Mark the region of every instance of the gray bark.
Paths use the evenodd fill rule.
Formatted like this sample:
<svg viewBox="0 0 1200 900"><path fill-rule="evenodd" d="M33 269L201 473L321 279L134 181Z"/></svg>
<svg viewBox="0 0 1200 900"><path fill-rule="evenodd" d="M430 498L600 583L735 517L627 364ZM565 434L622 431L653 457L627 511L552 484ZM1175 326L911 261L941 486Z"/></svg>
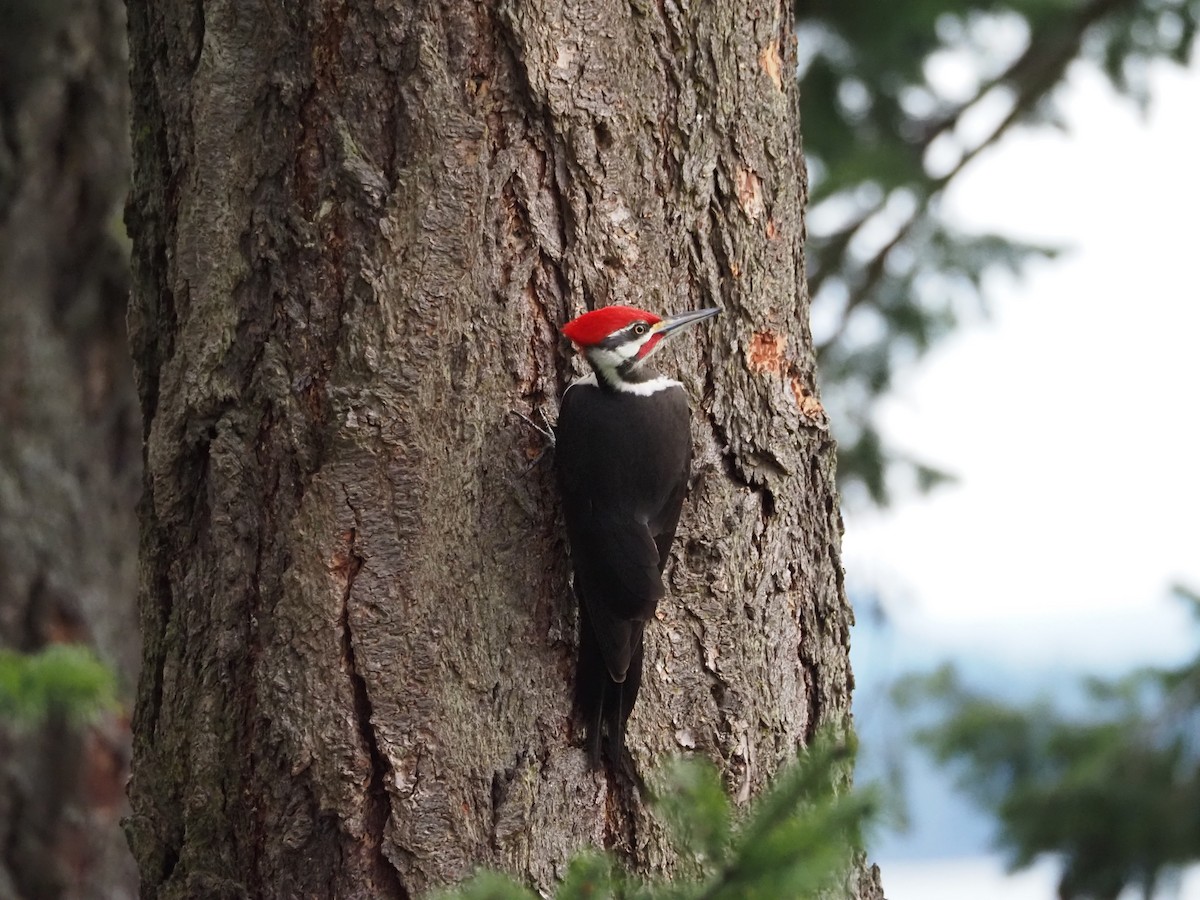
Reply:
<svg viewBox="0 0 1200 900"><path fill-rule="evenodd" d="M478 865L502 866L548 892L577 847L602 844L644 872L674 868L663 830L630 783L589 771L569 712L576 625L564 542L548 467L522 474L536 442L508 411L551 410L578 367L556 331L584 307L619 301L668 311L717 303L726 314L674 357L694 400L698 459L659 622L648 631L647 679L628 739L643 774L671 754L692 749L719 761L736 796L748 799L823 721L845 721L849 708L848 609L842 584L832 445L815 391L802 253L804 180L797 124L793 27L788 6L557 2L256 4L136 0L130 4L134 97L134 289L130 331L147 436L140 602L146 653L136 715L131 840L148 897L263 896L408 897L462 878Z"/></svg>
<svg viewBox="0 0 1200 900"><path fill-rule="evenodd" d="M123 695L131 698L139 654L135 609L137 529L134 512L140 482L139 425L124 326L128 279L119 218L128 176L124 19L121 2L14 0L0 8L0 647L30 653L57 641L89 644L118 673ZM0 721L0 898L118 898L135 894L137 877L120 826L130 749L127 716L109 714L85 728L55 718L37 727Z"/></svg>

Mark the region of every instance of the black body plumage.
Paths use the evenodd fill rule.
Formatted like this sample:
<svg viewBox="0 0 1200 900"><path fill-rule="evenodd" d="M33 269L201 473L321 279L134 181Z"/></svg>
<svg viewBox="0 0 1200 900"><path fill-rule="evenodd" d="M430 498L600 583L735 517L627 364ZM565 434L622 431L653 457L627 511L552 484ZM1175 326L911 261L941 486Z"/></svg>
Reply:
<svg viewBox="0 0 1200 900"><path fill-rule="evenodd" d="M601 731L607 731L610 758L616 763L623 749L625 726L641 688L644 626L653 618L664 589L661 576L671 548L686 491L691 457L690 412L683 386L665 379L653 379L654 390L643 395L588 380L571 385L563 397L556 432L556 465L574 572L574 589L580 604L580 644L576 686L576 703L588 730L588 749L593 766L600 763Z"/></svg>

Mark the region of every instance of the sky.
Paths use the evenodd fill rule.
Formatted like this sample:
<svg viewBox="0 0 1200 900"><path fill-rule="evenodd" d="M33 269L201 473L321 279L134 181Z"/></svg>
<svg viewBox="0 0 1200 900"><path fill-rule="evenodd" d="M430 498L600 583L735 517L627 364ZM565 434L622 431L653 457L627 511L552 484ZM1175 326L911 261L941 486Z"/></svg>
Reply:
<svg viewBox="0 0 1200 900"><path fill-rule="evenodd" d="M1141 664L1169 665L1195 655L1200 628L1169 589L1178 582L1200 591L1200 230L1200 66L1186 71L1166 64L1154 67L1149 114L1118 98L1097 73L1077 65L1060 102L1068 130L1023 129L980 157L955 182L945 204L957 225L1069 248L1058 260L1034 263L1021 280L999 275L988 283L990 314L976 316L925 359L900 376L880 412L881 429L894 446L957 474L958 482L924 497L900 498L889 510L847 509L844 560L850 591L878 594L888 615L887 629L862 642L854 659L859 680L874 683L951 658L1036 680L1081 671L1115 675ZM961 896L964 883L978 899L1047 900L1054 896L1055 866L1048 860L1030 872L1007 878L997 857L917 858L926 852L931 833L886 839L892 859L880 858L889 900L927 900ZM1178 897L1200 899L1200 871L1191 871ZM856 718L872 715L856 702Z"/></svg>
<svg viewBox="0 0 1200 900"><path fill-rule="evenodd" d="M976 161L947 196L947 209L961 225L1067 246L1069 251L1057 260L1034 263L1022 279L999 275L989 283L990 316L979 315L908 372L881 410L882 428L896 446L958 474L959 482L923 498L904 498L887 512L848 511L844 560L851 585L881 591L895 629L936 646L985 648L1008 659L1105 670L1184 658L1199 636L1182 604L1169 596L1173 582L1200 588L1200 233L1200 68L1187 71L1163 64L1153 73L1153 104L1145 118L1087 67L1075 68L1062 103L1069 131L1023 130Z"/></svg>

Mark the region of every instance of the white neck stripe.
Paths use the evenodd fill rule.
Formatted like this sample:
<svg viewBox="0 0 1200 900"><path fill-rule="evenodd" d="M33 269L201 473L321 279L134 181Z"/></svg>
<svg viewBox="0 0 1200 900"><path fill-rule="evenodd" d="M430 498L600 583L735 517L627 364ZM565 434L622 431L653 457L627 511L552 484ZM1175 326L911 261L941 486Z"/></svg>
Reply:
<svg viewBox="0 0 1200 900"><path fill-rule="evenodd" d="M683 387L679 381L662 376L657 377L643 382L631 382L618 380L615 386L619 391L640 396L650 396L661 391L667 390L673 387Z"/></svg>
<svg viewBox="0 0 1200 900"><path fill-rule="evenodd" d="M618 378L613 386L617 391L647 397L664 390L683 386L679 381L661 376L641 382L628 382ZM567 390L577 385L598 386L597 375L593 372L574 380L568 387Z"/></svg>

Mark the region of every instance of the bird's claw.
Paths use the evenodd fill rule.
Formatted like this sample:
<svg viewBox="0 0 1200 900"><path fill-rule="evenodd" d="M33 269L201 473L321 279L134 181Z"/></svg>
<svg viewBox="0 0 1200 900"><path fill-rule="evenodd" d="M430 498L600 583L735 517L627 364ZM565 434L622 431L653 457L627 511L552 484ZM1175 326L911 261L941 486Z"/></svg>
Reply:
<svg viewBox="0 0 1200 900"><path fill-rule="evenodd" d="M546 443L526 467L526 472L530 471L542 461L547 451L556 447L556 437L553 424L547 418L543 408L539 406L536 411L544 424L540 425L531 418L516 410L510 410L511 414L520 419L545 439Z"/></svg>
<svg viewBox="0 0 1200 900"><path fill-rule="evenodd" d="M556 443L556 438L554 430L554 425L548 420L542 407L538 407L537 412L542 421L542 425L537 424L531 418L516 410L511 410L512 414L520 419L544 437L547 441L550 447L554 447Z"/></svg>

